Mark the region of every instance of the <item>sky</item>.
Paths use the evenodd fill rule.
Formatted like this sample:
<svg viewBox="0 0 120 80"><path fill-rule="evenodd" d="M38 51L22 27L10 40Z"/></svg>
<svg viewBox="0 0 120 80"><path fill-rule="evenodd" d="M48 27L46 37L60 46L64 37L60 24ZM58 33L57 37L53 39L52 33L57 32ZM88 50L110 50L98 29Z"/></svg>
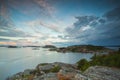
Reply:
<svg viewBox="0 0 120 80"><path fill-rule="evenodd" d="M37 46L48 45L64 46L73 45L89 44L98 45L120 45L120 0L0 0L0 45L16 45L20 46L33 45Z"/></svg>

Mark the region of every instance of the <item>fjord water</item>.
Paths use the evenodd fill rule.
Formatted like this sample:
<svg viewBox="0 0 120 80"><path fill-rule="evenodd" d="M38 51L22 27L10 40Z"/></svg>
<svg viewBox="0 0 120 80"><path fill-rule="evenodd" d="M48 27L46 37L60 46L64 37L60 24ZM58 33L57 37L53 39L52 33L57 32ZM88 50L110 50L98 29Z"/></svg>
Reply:
<svg viewBox="0 0 120 80"><path fill-rule="evenodd" d="M1 47L0 50L0 80L5 80L6 78L7 77L12 75L16 73L24 71L26 69L33 69L40 63L45 63L60 62L69 63L73 64L80 60L80 59L84 58L89 60L90 58L90 56L91 58L93 54L77 53L58 53L54 51L50 51L47 49L41 48L38 50L33 50L33 49L29 47L23 48L9 48Z"/></svg>

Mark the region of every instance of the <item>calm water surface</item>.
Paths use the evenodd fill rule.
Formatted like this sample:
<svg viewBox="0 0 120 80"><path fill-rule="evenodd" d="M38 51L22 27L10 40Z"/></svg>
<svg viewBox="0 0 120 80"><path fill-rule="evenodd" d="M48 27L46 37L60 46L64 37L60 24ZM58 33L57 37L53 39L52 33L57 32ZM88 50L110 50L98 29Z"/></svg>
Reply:
<svg viewBox="0 0 120 80"><path fill-rule="evenodd" d="M51 51L49 51L46 49L40 48L40 50L32 50L32 48L9 48L1 47L0 50L0 80L5 80L5 78L19 72L25 71L23 70L28 69L33 69L35 68L37 64L42 63L47 63L58 62L71 63L71 64L75 63L80 60L80 59L85 58L89 60L90 58L90 56L91 58L93 54L89 54L75 53L59 53Z"/></svg>

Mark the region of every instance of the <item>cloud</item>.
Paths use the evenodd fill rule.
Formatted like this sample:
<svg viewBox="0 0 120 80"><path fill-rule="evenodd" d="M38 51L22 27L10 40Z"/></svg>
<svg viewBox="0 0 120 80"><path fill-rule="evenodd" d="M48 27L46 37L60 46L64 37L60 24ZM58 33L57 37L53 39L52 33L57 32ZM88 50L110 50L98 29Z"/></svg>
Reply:
<svg viewBox="0 0 120 80"><path fill-rule="evenodd" d="M0 36L13 37L21 37L32 36L28 34L23 31L19 30L20 29L9 28L7 29L0 29Z"/></svg>
<svg viewBox="0 0 120 80"><path fill-rule="evenodd" d="M3 43L3 41L13 42L21 44L23 43L27 45L29 44L33 44L32 45L40 43L40 44L44 44L63 43L67 43L71 44L76 43L82 43L105 42L103 43L110 42L108 43L112 42L116 41L116 42L120 40L120 32L119 34L120 28L120 7L114 9L105 13L102 17L92 16L87 16L89 15L76 17L74 18L78 20L70 27L67 27L65 31L65 33L63 29L66 27L63 28L62 23L62 21L60 21L56 18L55 14L56 10L56 7L55 7L49 3L51 1L45 0L2 0L0 7L0 37L10 37L8 38L0 38L1 43ZM16 38L18 39L16 40L14 40L13 37ZM17 38L20 37L20 39Z"/></svg>
<svg viewBox="0 0 120 80"><path fill-rule="evenodd" d="M0 45L16 45L16 44L15 40L12 40L8 38L8 39L3 37L3 39L1 36L0 41Z"/></svg>
<svg viewBox="0 0 120 80"><path fill-rule="evenodd" d="M108 19L106 20L111 20L111 21L115 20L117 20L115 21L120 20L120 7L118 7L104 14L104 17Z"/></svg>
<svg viewBox="0 0 120 80"><path fill-rule="evenodd" d="M39 33L38 29L39 27L39 30L43 28L42 27L49 29L55 32L61 32L61 31L57 25L53 23L48 23L41 20L32 20L34 21L30 21L23 23L23 24L28 26L32 28L34 31Z"/></svg>
<svg viewBox="0 0 120 80"><path fill-rule="evenodd" d="M13 23L8 21L5 19L0 18L0 36L26 36L26 33L21 30L17 29L13 24Z"/></svg>
<svg viewBox="0 0 120 80"><path fill-rule="evenodd" d="M61 32L61 30L56 22L46 22L43 20L39 20L29 19L29 21L25 21L24 24L21 23L23 23L24 22L19 23L22 24L23 25L21 27L18 27L21 25L16 25L15 21L16 22L18 19L15 18L19 18L20 21L23 17L27 18L31 17L32 18L36 17L41 19L44 18L49 17L53 17L53 15L55 12L55 8L45 0L16 0L3 0L0 6L0 39L0 44L11 44L13 43L17 45L34 45L52 44L54 42L58 42L62 41L63 42L64 40L53 36ZM23 29L22 27L23 26L24 26Z"/></svg>
<svg viewBox="0 0 120 80"><path fill-rule="evenodd" d="M16 45L16 43L14 42L0 42L1 45Z"/></svg>
<svg viewBox="0 0 120 80"><path fill-rule="evenodd" d="M7 3L9 4L9 8L13 9L17 11L22 14L26 15L27 16L39 17L40 19L43 15L43 18L47 17L45 18L52 17L50 16L54 14L53 13L55 12L55 10L54 6L53 6L45 0L19 0L21 1L17 0L9 0Z"/></svg>
<svg viewBox="0 0 120 80"><path fill-rule="evenodd" d="M28 36L28 34L27 34L23 31L17 28L13 21L11 16L12 16L10 13L9 5L8 5L6 0L2 0L4 1L1 1L0 10L0 36L4 36L13 37Z"/></svg>
<svg viewBox="0 0 120 80"><path fill-rule="evenodd" d="M79 20L75 23L73 25L71 28L67 28L66 30L68 33L69 37L73 38L74 39L79 37L80 38L87 36L88 36L88 32L90 32L89 34L92 32L90 31L94 31L94 27L96 26L97 23L98 25L97 19L98 21L98 18L94 16L84 16L80 17L77 17L75 18ZM93 28L91 25L94 25L94 26ZM95 24L93 24L93 23L94 23Z"/></svg>
<svg viewBox="0 0 120 80"><path fill-rule="evenodd" d="M74 23L72 27L67 28L66 30L68 34L69 35L66 35L70 37L70 41L68 41L72 43L75 42L73 43L86 44L94 43L99 44L99 43L104 44L108 44L108 42L112 44L116 44L116 43L120 44L119 39L120 41L120 13L119 8L120 10L119 6L118 8L116 8L110 11L105 13L103 16L103 17L87 16L83 16L77 17L75 18L79 20L78 21ZM117 40L117 42L113 42L115 41Z"/></svg>
<svg viewBox="0 0 120 80"><path fill-rule="evenodd" d="M68 40L57 37L49 37L44 41L53 43L58 42L67 42Z"/></svg>
<svg viewBox="0 0 120 80"><path fill-rule="evenodd" d="M1 36L7 36L7 35L8 34L8 36L13 36L12 35L12 34L16 36L21 33L21 34L25 32L21 30L17 31L16 31L15 27L16 29L17 27L14 22L14 20L16 20L16 16L18 17L19 16L20 16L23 17L21 18L25 17L20 15L23 14L25 14L27 18L28 15L29 17L32 16L38 16L36 17L41 18L44 14L44 19L47 13L47 16L51 16L54 13L55 9L52 5L45 0L19 0L21 1L17 0L18 1L14 0L2 0L2 2L0 6L0 28ZM58 28L58 27L56 23L48 23L41 20L42 21L38 20L33 20L33 18L31 22L31 20L24 22L29 26L35 27L40 25L41 26L45 27L52 30L53 31L59 32L61 30L59 29ZM35 28L33 29L37 32L39 31L37 27L35 30ZM16 11L18 15L19 13L19 15L12 16L14 15L11 14L16 14ZM25 24L24 26L26 26ZM9 35L8 33L10 33Z"/></svg>
<svg viewBox="0 0 120 80"><path fill-rule="evenodd" d="M16 45L20 45L18 46L23 45L21 46L28 45L39 45L39 43L36 44L36 42L37 38L35 37L6 37L0 36L0 44L9 45L11 44L9 43L14 43Z"/></svg>
<svg viewBox="0 0 120 80"><path fill-rule="evenodd" d="M49 14L51 15L56 11L54 7L45 0L34 0L35 2L45 10L48 11Z"/></svg>
<svg viewBox="0 0 120 80"><path fill-rule="evenodd" d="M0 38L0 41L10 41L10 39L8 39Z"/></svg>

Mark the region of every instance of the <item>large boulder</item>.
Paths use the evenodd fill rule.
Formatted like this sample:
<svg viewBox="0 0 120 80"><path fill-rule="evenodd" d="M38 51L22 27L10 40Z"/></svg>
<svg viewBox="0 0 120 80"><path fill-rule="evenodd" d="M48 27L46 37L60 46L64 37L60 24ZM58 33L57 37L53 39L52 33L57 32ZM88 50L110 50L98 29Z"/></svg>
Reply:
<svg viewBox="0 0 120 80"><path fill-rule="evenodd" d="M44 74L40 76L38 76L32 80L58 80L57 75L56 73L46 73L48 74Z"/></svg>
<svg viewBox="0 0 120 80"><path fill-rule="evenodd" d="M91 67L87 69L84 73L87 77L89 77L93 80L120 80L120 69L112 68L100 66L93 66L95 67Z"/></svg>
<svg viewBox="0 0 120 80"><path fill-rule="evenodd" d="M91 79L81 74L77 74L76 73L75 78L74 80L91 80Z"/></svg>
<svg viewBox="0 0 120 80"><path fill-rule="evenodd" d="M37 68L40 72L42 71L45 72L49 72L53 67L54 69L54 65L50 64L46 64L44 65L38 65Z"/></svg>
<svg viewBox="0 0 120 80"><path fill-rule="evenodd" d="M59 62L53 62L55 63L51 63L55 66L59 66L64 69L65 68L70 68L77 69L77 65L75 64L70 64Z"/></svg>
<svg viewBox="0 0 120 80"><path fill-rule="evenodd" d="M85 77L87 76L82 75L82 73L78 70L71 68L68 67L68 68L61 69L57 74L59 80L89 80L89 78Z"/></svg>

